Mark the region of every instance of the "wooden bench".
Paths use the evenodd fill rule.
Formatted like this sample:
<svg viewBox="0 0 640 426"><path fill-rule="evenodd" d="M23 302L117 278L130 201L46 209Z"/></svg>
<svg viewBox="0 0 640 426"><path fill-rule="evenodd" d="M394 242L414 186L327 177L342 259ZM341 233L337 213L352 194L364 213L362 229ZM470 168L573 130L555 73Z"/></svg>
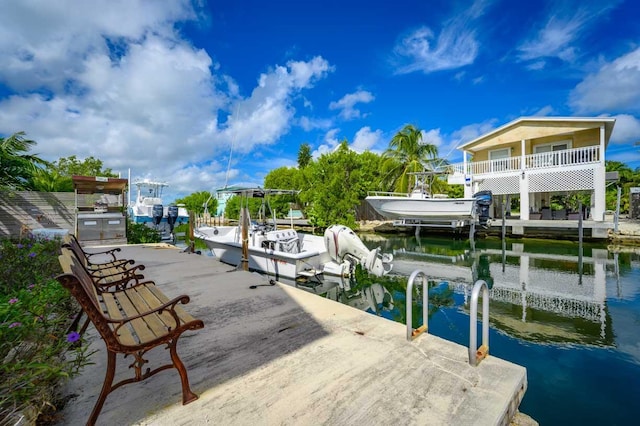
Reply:
<svg viewBox="0 0 640 426"><path fill-rule="evenodd" d="M76 237L72 234L68 234L63 237L62 246L70 249L79 260L86 266L87 270L104 270L110 268L117 268L128 264L132 265L136 262L131 259L118 259L116 254L122 250L119 247L105 251L95 252L88 252L83 249ZM101 257L103 261L99 261Z"/></svg>
<svg viewBox="0 0 640 426"><path fill-rule="evenodd" d="M108 394L125 384L141 381L161 371L171 368L176 368L181 378L183 406L199 398L190 388L186 368L177 353L177 341L184 331L202 329L204 324L190 315L180 306L188 303L190 299L185 295L170 299L160 291L152 281L133 283L123 289L107 289L96 285L86 269L75 259L66 254L62 254L59 259L65 273L56 278L74 296L105 342L107 350L107 370L101 392L89 418L87 424L94 425L97 419ZM153 369L148 368L143 371L143 366L148 362L143 356L152 349L164 345L169 351L171 362ZM117 354L130 355L134 356L134 362L129 366L134 368L134 376L114 384Z"/></svg>

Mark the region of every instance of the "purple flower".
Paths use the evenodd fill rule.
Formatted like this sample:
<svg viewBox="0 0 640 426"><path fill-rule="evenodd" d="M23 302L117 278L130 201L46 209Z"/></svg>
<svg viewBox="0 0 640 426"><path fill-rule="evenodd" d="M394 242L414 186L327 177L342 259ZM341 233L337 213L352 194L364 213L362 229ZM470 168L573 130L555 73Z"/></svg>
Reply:
<svg viewBox="0 0 640 426"><path fill-rule="evenodd" d="M12 298L7 302L10 304L14 304L18 302L20 300L16 298Z"/></svg>
<svg viewBox="0 0 640 426"><path fill-rule="evenodd" d="M12 323L7 327L12 328L18 327L22 325L20 322L14 322Z"/></svg>
<svg viewBox="0 0 640 426"><path fill-rule="evenodd" d="M32 253L29 253L28 257L32 258L36 257L36 253L34 252L30 252Z"/></svg>
<svg viewBox="0 0 640 426"><path fill-rule="evenodd" d="M80 334L74 331L67 335L67 342L72 343L77 341L80 340Z"/></svg>
<svg viewBox="0 0 640 426"><path fill-rule="evenodd" d="M20 243L19 243L15 246L19 249L22 249L23 247L24 246Z"/></svg>
<svg viewBox="0 0 640 426"><path fill-rule="evenodd" d="M35 284L31 284L27 287L29 289L33 289L35 286Z"/></svg>

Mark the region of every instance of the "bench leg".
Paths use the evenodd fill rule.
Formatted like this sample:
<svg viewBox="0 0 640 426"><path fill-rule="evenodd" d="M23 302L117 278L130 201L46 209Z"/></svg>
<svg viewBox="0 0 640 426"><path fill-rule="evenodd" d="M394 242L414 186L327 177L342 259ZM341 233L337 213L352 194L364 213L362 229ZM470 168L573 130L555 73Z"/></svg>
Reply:
<svg viewBox="0 0 640 426"><path fill-rule="evenodd" d="M93 409L90 417L87 423L89 425L94 425L96 422L107 396L112 390L111 386L115 375L116 359L116 355L113 351L108 351L107 367L107 371L105 377L102 389L97 401Z"/></svg>
<svg viewBox="0 0 640 426"><path fill-rule="evenodd" d="M169 346L171 359L175 367L179 372L182 386L183 400L183 406L198 399L198 395L197 395L191 391L188 378L187 371L184 365L178 355L176 347L177 345L177 338L173 340Z"/></svg>

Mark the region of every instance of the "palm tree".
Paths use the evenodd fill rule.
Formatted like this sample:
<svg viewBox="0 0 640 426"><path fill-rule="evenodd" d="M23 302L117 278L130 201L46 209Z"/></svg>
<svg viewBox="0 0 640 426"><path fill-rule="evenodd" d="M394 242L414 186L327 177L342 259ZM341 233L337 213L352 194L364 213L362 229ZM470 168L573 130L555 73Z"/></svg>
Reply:
<svg viewBox="0 0 640 426"><path fill-rule="evenodd" d="M438 149L434 144L421 142L423 134L421 130L412 125L408 124L393 137L388 148L383 155L385 159L382 166L383 174L387 176L385 180L389 187L398 192L408 192L410 186L413 182L413 177L408 173L417 172L421 172L427 169L433 169L433 165L440 161L438 158Z"/></svg>
<svg viewBox="0 0 640 426"><path fill-rule="evenodd" d="M74 187L72 177L63 175L53 167L41 168L37 167L29 181L29 187L35 191L48 192L74 192Z"/></svg>
<svg viewBox="0 0 640 426"><path fill-rule="evenodd" d="M36 142L25 138L25 132L17 132L7 138L0 138L0 188L23 189L30 189L30 179L36 171L38 165L48 165L49 163L41 159L35 155L30 155L26 154L31 148L36 145Z"/></svg>

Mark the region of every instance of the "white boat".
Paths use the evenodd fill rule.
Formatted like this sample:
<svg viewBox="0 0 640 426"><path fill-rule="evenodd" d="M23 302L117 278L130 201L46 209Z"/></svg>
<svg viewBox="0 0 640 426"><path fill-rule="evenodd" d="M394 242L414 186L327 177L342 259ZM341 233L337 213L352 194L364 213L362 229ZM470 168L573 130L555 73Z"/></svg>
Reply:
<svg viewBox="0 0 640 426"><path fill-rule="evenodd" d="M326 230L324 236L300 233L293 229L276 229L275 218L271 224L251 225L247 207L243 207L238 226L199 226L194 231L194 236L204 241L207 246L220 261L249 270L259 271L280 278L297 279L325 275L348 277L358 263L370 273L381 276L391 272L393 255L381 254L379 248L369 250L355 233L348 227L341 225L333 225ZM236 191L243 197L251 197L259 193L263 196L270 194L281 194L286 192L277 190L266 190L258 188Z"/></svg>
<svg viewBox="0 0 640 426"><path fill-rule="evenodd" d="M148 179L135 181L133 184L137 188L135 201L129 205L129 212L131 220L135 223L143 223L151 227L160 231L164 238L169 238L173 233L174 226L184 223L188 223L189 215L185 207L181 205L164 205L162 198L162 190L169 185L165 182L155 181Z"/></svg>
<svg viewBox="0 0 640 426"><path fill-rule="evenodd" d="M471 198L450 198L443 194L432 194L429 190L430 185L426 183L422 176L429 176L433 173L414 173L416 177L416 184L411 192L407 193L381 192L372 192L365 199L380 215L388 219L398 220L402 219L434 221L474 220L479 216L480 222L485 221L482 214L478 215L476 210L477 204L489 206L491 199L491 194L488 190L476 194ZM488 207L484 213L488 216Z"/></svg>
<svg viewBox="0 0 640 426"><path fill-rule="evenodd" d="M366 201L382 216L389 219L439 219L444 220L466 218L472 218L474 215L475 204L476 198L454 198L456 199L428 197L423 194L417 194L413 192L409 194L391 193L374 193L366 197Z"/></svg>

